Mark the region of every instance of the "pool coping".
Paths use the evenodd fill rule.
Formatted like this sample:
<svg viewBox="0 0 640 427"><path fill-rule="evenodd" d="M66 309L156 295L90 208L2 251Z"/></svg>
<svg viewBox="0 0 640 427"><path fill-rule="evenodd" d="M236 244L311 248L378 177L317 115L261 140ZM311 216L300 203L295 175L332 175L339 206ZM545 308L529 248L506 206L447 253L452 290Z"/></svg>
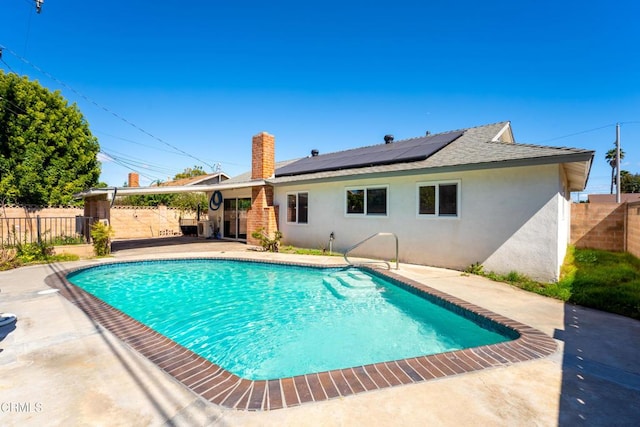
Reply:
<svg viewBox="0 0 640 427"><path fill-rule="evenodd" d="M363 267L390 279L413 292L424 294L461 308L477 316L490 320L518 333L519 337L510 341L455 351L278 379L266 380L250 380L239 377L187 349L69 282L65 277L72 272L96 266L146 261L117 261L59 271L48 276L44 282L59 290L61 295L82 310L85 314L188 388L209 402L231 409L253 411L265 411L297 406L307 403L323 401L396 386L423 382L542 358L553 354L557 349L556 341L541 331L445 293L391 271ZM204 259L211 260L230 260L315 267L327 267L317 264L233 257L214 257L178 258L182 260ZM177 258L150 259L150 262L172 260Z"/></svg>

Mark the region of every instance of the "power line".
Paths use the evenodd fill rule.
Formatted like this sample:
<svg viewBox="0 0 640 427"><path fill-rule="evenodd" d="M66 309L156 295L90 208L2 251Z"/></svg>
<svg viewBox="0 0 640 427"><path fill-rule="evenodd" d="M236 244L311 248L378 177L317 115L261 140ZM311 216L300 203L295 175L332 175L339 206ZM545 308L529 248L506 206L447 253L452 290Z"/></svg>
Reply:
<svg viewBox="0 0 640 427"><path fill-rule="evenodd" d="M552 138L545 140L539 142L540 144L566 138L583 134L592 132L606 128L615 126L615 122L614 124L610 124L606 125L596 128L586 130L570 134Z"/></svg>
<svg viewBox="0 0 640 427"><path fill-rule="evenodd" d="M2 58L3 49L0 45L0 60L9 70L15 74L17 74L6 61Z"/></svg>
<svg viewBox="0 0 640 427"><path fill-rule="evenodd" d="M101 150L102 153L105 154L111 158L114 162L123 167L134 172L138 173L142 176L150 180L151 181L155 181L159 179L158 177L155 177L144 174L139 172L140 171L129 166L124 162L113 157L107 153Z"/></svg>
<svg viewBox="0 0 640 427"><path fill-rule="evenodd" d="M141 146L159 151L175 154L175 150L169 150L146 144L133 140L106 133L99 130L95 130L94 132L112 138L120 140ZM179 155L183 155L184 154L178 153Z"/></svg>
<svg viewBox="0 0 640 427"><path fill-rule="evenodd" d="M539 142L540 144L560 139L562 139L583 134L592 132L610 127L614 127L617 125L614 123L599 127L578 132L570 134L552 138L545 140ZM630 124L640 124L640 121L626 121L618 123L621 125Z"/></svg>
<svg viewBox="0 0 640 427"><path fill-rule="evenodd" d="M17 109L21 111L20 113L13 111L12 112L17 115L20 114L29 115L29 113L20 106L9 100L1 95L0 96L0 100L4 100L6 103L10 104ZM32 117L32 118L36 119L33 117Z"/></svg>
<svg viewBox="0 0 640 427"><path fill-rule="evenodd" d="M5 46L0 45L0 49L5 49L14 56L20 60L59 84L70 90L90 103L103 110L111 114L115 117L150 137L170 147L174 150L182 154L195 160L199 163L203 164L209 167L213 170L214 166L167 142L149 132L111 110L86 96L37 66Z"/></svg>
<svg viewBox="0 0 640 427"><path fill-rule="evenodd" d="M141 146L156 150L158 151L176 154L174 150L169 150L146 144L130 139L107 133L100 130L95 130L92 132L99 134L112 138L120 140ZM223 161L214 161L214 163L220 163L235 166L247 166L245 165L231 162ZM184 156L184 154L179 153L177 154Z"/></svg>
<svg viewBox="0 0 640 427"><path fill-rule="evenodd" d="M130 156L107 147L104 143L100 144L101 149L100 151L121 166L127 165L139 169L147 170L155 173L159 173L164 176L168 175L174 175L181 172L174 168L168 168L158 164L151 163L146 160ZM19 105L0 95L0 101L4 101L3 108L8 111L16 115L24 115L31 116L33 120L37 119ZM174 153L174 151L165 150L156 146L141 143L130 139L124 138L98 131L95 132L117 139L164 152ZM108 153L105 149L109 150Z"/></svg>
<svg viewBox="0 0 640 427"><path fill-rule="evenodd" d="M155 172L165 174L169 173L173 174L177 173L175 168L168 168L161 165L150 163L144 160L133 157L128 156L113 150L106 148L110 151L105 151L105 149L101 148L101 152L108 155L110 157L119 159L127 162L132 165L138 166L144 169Z"/></svg>

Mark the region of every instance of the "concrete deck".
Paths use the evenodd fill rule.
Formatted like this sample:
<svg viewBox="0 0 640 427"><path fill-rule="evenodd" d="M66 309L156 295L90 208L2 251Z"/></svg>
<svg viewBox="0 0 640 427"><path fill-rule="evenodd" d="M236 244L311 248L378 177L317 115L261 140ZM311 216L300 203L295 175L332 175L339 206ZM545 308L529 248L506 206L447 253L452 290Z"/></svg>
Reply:
<svg viewBox="0 0 640 427"><path fill-rule="evenodd" d="M64 269L111 261L104 259L27 267L0 273L0 311L16 313L17 323L0 328L0 424L9 426L74 425L228 425L232 426L293 425L498 425L512 426L637 425L640 418L640 322L618 316L569 305L474 276L464 276L455 271L401 264L400 274L540 330L557 340L560 350L546 358L415 384L399 386L331 400L265 412L246 412L219 407L199 397L88 317L58 293L40 293L52 290L45 284L45 277ZM340 257L308 257L251 252L243 245L230 242L197 241L184 245L165 244L153 247L144 243L121 245L114 255L117 260L149 259L222 255L332 264L343 262Z"/></svg>

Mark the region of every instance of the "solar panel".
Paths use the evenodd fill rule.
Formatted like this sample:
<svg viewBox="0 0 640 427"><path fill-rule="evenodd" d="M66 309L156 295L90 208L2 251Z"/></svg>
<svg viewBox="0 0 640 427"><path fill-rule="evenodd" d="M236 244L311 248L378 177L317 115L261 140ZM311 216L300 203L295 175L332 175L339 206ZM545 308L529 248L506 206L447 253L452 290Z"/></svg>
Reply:
<svg viewBox="0 0 640 427"><path fill-rule="evenodd" d="M299 160L277 169L274 173L276 177L299 175L310 173L372 166L424 160L461 136L465 131L455 131L386 144L382 144L308 157Z"/></svg>

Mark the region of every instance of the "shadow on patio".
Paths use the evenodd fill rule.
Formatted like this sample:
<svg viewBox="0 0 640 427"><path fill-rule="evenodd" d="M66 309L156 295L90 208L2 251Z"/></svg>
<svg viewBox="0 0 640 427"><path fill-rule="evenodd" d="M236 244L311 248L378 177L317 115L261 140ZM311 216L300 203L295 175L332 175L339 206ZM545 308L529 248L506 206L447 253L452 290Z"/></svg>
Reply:
<svg viewBox="0 0 640 427"><path fill-rule="evenodd" d="M555 337L565 343L562 365L562 382L558 426L595 425L637 426L640 418L640 365L638 361L638 348L640 348L640 322L629 318L569 304L565 304L564 313L564 331L556 330Z"/></svg>

